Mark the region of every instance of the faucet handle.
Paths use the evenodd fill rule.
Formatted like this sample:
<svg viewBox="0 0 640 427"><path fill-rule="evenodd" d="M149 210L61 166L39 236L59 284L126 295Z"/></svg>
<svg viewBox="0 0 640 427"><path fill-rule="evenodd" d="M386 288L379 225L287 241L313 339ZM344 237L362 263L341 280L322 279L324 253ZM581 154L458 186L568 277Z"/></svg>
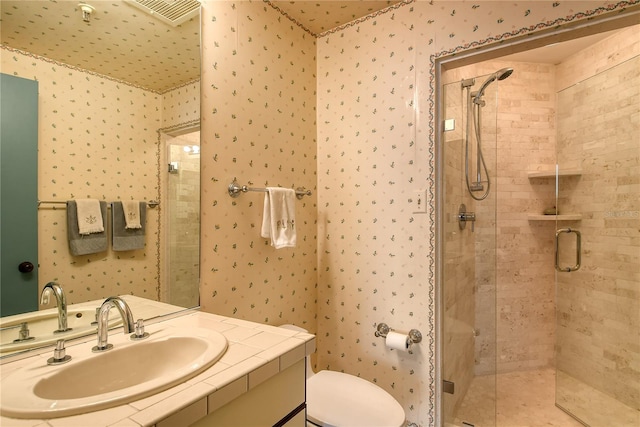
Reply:
<svg viewBox="0 0 640 427"><path fill-rule="evenodd" d="M36 338L32 336L30 336L30 331L27 322L22 322L19 326L20 328L19 333L19 337L12 342L16 343L23 342L26 341L33 340Z"/></svg>
<svg viewBox="0 0 640 427"><path fill-rule="evenodd" d="M102 307L97 307L95 310L95 319L91 323L92 326L97 325L98 325L100 309Z"/></svg>
<svg viewBox="0 0 640 427"><path fill-rule="evenodd" d="M146 332L145 333L144 324L144 320L139 318L136 322L135 327L135 333L130 336L130 339L135 340L141 340L146 338L150 336L150 334Z"/></svg>
<svg viewBox="0 0 640 427"><path fill-rule="evenodd" d="M71 360L71 356L66 354L66 350L64 344L64 340L58 340L56 344L56 348L54 350L54 356L50 358L46 361L48 365L56 365L65 363Z"/></svg>

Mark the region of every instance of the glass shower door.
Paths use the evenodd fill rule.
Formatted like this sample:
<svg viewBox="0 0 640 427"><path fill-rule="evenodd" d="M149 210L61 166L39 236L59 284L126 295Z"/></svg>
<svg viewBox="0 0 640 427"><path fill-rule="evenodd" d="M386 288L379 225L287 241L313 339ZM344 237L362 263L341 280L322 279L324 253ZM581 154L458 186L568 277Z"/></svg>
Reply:
<svg viewBox="0 0 640 427"><path fill-rule="evenodd" d="M442 406L444 425L460 427L467 425L487 427L496 425L496 235L495 231L496 221L496 92L494 86L487 90L482 115L482 149L491 181L491 190L483 200L475 200L468 191L465 174L478 181L476 172L477 145L468 110L468 97L487 79L480 76L466 81L467 86L460 81L444 85L443 95L444 101L443 111L445 123L442 141L443 159L443 196L442 278L442 376L446 383ZM471 164L471 171L465 172L465 163Z"/></svg>
<svg viewBox="0 0 640 427"><path fill-rule="evenodd" d="M168 284L164 300L171 304L183 307L193 307L199 305L199 261L200 247L199 243L200 193L200 130L173 137L168 136L166 143L168 157L166 230L168 246L167 251L167 276L166 280Z"/></svg>
<svg viewBox="0 0 640 427"><path fill-rule="evenodd" d="M587 425L593 427L640 425L640 134L638 118L640 102L640 57L636 57L568 88L558 93L558 117L556 204L559 211L556 227L556 405Z"/></svg>

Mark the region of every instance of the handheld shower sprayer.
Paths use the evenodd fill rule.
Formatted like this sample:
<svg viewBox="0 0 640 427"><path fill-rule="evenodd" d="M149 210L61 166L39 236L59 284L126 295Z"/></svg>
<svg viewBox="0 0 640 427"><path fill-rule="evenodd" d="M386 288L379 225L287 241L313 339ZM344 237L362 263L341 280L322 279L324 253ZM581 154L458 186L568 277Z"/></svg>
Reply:
<svg viewBox="0 0 640 427"><path fill-rule="evenodd" d="M465 175L467 188L472 198L479 201L485 199L489 194L491 182L482 151L481 138L481 109L485 106L485 102L482 98L487 87L496 80L500 81L505 79L513 73L513 68L503 68L492 74L484 81L477 92L471 92L471 88L475 83L475 79L469 79L463 80L462 86L467 89L468 93L467 98L467 130L465 140ZM476 139L476 182L471 182L469 177L470 173L469 157L470 155L470 125L472 122ZM475 195L474 192L485 191L479 196ZM482 170L484 170L485 180L482 177Z"/></svg>
<svg viewBox="0 0 640 427"><path fill-rule="evenodd" d="M481 99L484 94L484 92L489 85L496 80L500 81L505 79L510 76L513 72L513 68L503 68L494 73L488 77L477 92L473 95L473 102L479 106L482 101Z"/></svg>

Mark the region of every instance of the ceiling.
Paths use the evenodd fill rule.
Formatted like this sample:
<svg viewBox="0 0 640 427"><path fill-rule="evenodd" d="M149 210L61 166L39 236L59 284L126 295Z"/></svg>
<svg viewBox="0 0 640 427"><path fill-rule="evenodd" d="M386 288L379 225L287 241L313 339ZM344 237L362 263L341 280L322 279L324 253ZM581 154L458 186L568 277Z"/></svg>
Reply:
<svg viewBox="0 0 640 427"><path fill-rule="evenodd" d="M4 45L128 82L137 86L161 93L199 78L200 73L199 50L199 16L175 27L159 20L123 0L82 0L95 8L89 17L88 22L84 22L79 0L0 0L0 39ZM300 23L313 34L318 34L386 7L399 1L336 1L316 0L312 1L272 1L273 5ZM177 0L160 0L171 4Z"/></svg>
<svg viewBox="0 0 640 427"><path fill-rule="evenodd" d="M620 30L612 30L612 31L600 33L559 43L552 44L538 48L517 53L502 57L501 60L517 62L548 63L556 65L561 63L567 59L570 55L583 50L608 37Z"/></svg>
<svg viewBox="0 0 640 427"><path fill-rule="evenodd" d="M30 1L0 0L0 12L2 19L0 36L2 44L67 64L122 80L144 88L160 92L199 78L200 71L199 54L199 16L175 28L122 1L84 0L96 7L88 22L83 21L78 1L64 0L56 1L38 0Z"/></svg>
<svg viewBox="0 0 640 427"><path fill-rule="evenodd" d="M391 1L384 1L380 0L374 1L360 0L334 1L330 0L296 1L283 1L271 0L270 3L278 8L292 18L299 22L305 28L315 35L321 34L327 31L358 19L400 2L399 0Z"/></svg>
<svg viewBox="0 0 640 427"><path fill-rule="evenodd" d="M192 18L177 26L170 25L131 5L129 1L117 0L83 0L96 8L89 17L88 23L84 21L78 0L0 0L0 39L4 45L107 76L161 93L198 79L200 74L199 43L199 16ZM317 35L400 2L383 0L376 1L358 0L342 1L320 0L283 1L271 0L270 4L299 23L312 34ZM568 45L563 44L545 48L544 56L538 51L521 55L511 60L541 62L541 58L548 58L543 62L557 63L569 54L593 43L593 38ZM161 3L187 2L192 0L154 0Z"/></svg>

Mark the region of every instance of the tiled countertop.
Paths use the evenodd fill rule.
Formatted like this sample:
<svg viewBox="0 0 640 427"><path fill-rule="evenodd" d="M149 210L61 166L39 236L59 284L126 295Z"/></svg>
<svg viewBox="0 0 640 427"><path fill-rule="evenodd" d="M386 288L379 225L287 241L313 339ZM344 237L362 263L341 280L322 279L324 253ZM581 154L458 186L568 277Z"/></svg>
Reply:
<svg viewBox="0 0 640 427"><path fill-rule="evenodd" d="M315 338L312 334L301 333L280 328L196 311L192 311L180 316L149 326L150 332L154 326L188 328L206 328L222 333L228 340L229 346L222 358L207 370L179 385L149 397L112 408L80 415L46 420L29 420L0 417L0 424L4 427L48 426L57 427L63 426L94 427L106 426L128 427L151 426L167 417L208 396L222 405L227 402L234 399L315 351ZM0 365L0 379L17 369L41 358L44 364L50 353L46 353ZM94 346L94 340L67 346L67 353L72 355L74 346ZM122 334L122 330L118 329L110 333L115 337Z"/></svg>

